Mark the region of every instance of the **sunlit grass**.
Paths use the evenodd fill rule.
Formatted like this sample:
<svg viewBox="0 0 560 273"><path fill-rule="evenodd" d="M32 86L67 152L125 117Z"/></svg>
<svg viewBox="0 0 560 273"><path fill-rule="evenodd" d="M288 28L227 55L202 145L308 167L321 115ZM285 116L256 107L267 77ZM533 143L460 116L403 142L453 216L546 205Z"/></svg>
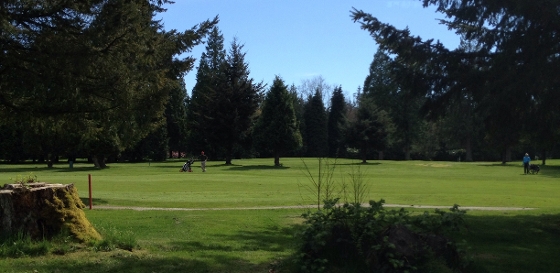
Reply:
<svg viewBox="0 0 560 273"><path fill-rule="evenodd" d="M202 174L196 162L192 173L179 173L183 162L178 160L161 163L110 164L108 169L99 170L84 162L77 162L72 169L62 162L49 169L40 164L0 165L0 184L10 183L13 177L33 173L40 181L56 183L75 183L83 202L88 204L88 174L92 179L93 210L85 209L88 218L104 236L116 236L121 241L136 246L131 251L113 248L108 251L99 251L86 246L82 249L63 250L64 255L48 254L44 256L0 259L0 272L110 272L266 272L272 267L283 268L287 273L290 263L287 259L296 249L295 235L306 205L317 205L301 158L286 158L281 160L283 167L273 167L273 159L253 159L233 160L234 165L226 166L219 162L208 162L208 172ZM465 247L475 261L491 272L554 272L560 265L553 257L560 242L560 182L560 160L549 160L538 175L524 175L520 162L503 164L487 162L371 161L367 164L345 159L333 160L329 163L336 164L334 176L336 180L349 182L349 174L360 168L369 189L367 199L385 199L387 204L416 205L518 207L535 209L519 211L468 211L467 216L468 231L458 237L459 241L466 240ZM209 210L167 211L105 210L102 206L129 206ZM318 159L304 159L312 174L317 173ZM296 206L291 209L270 209L246 210L255 207L273 207ZM221 208L228 210L211 210Z"/></svg>

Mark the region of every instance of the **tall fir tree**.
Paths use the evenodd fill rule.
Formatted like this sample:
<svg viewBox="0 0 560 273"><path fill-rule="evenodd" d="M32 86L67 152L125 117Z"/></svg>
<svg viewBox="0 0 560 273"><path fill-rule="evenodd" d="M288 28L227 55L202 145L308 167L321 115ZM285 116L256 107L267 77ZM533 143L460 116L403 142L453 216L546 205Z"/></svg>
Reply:
<svg viewBox="0 0 560 273"><path fill-rule="evenodd" d="M303 138L305 149L305 156L312 157L324 157L328 155L328 143L327 120L327 115L323 101L321 90L317 88L314 94L309 96L304 107L304 113L305 131Z"/></svg>
<svg viewBox="0 0 560 273"><path fill-rule="evenodd" d="M232 164L232 160L235 150L246 148L240 146L245 138L249 137L254 115L262 99L263 84L254 82L250 75L250 71L248 65L245 61L245 57L246 53L242 51L244 46L238 43L235 37L225 61L220 68L219 74L223 76L218 84L218 88L213 101L213 107L212 118L209 123L212 134L210 135L211 143L217 148L219 153L225 158L225 164L228 165Z"/></svg>
<svg viewBox="0 0 560 273"><path fill-rule="evenodd" d="M381 110L388 114L388 116L395 129L390 131L389 142L394 153L402 154L401 159L410 160L413 147L415 143L419 138L420 130L423 120L420 110L424 99L412 90L408 89L408 85L397 80L395 75L402 66L396 66L393 60L386 54L382 50L378 50L374 56L374 59L371 64L369 73L364 82L363 96Z"/></svg>
<svg viewBox="0 0 560 273"><path fill-rule="evenodd" d="M368 158L373 151L383 151L387 145L387 137L390 126L390 121L385 111L376 106L376 105L372 99L362 95L358 101L358 107L355 119L350 124L346 133L346 139L349 146L358 149L363 163L366 163Z"/></svg>
<svg viewBox="0 0 560 273"><path fill-rule="evenodd" d="M196 83L192 90L191 96L188 102L187 110L188 126L189 131L188 140L188 149L190 153L197 154L206 149L206 154L212 158L216 157L216 147L211 145L211 129L210 124L216 110L214 100L217 96L219 82L224 78L221 74L226 58L226 51L224 48L224 38L218 27L214 26L210 32L206 44L206 50L201 56L196 76Z"/></svg>
<svg viewBox="0 0 560 273"><path fill-rule="evenodd" d="M296 115L293 104L294 101L292 96L288 91L286 86L280 77L276 76L270 89L266 95L261 112L253 131L256 146L258 150L270 152L274 156L274 166L280 166L280 157L284 155L288 152L300 148L302 144L302 138L299 129L298 121Z"/></svg>
<svg viewBox="0 0 560 273"><path fill-rule="evenodd" d="M167 135L169 140L168 145L169 150L168 153L171 158L173 151L180 152L186 152L187 146L186 142L188 134L187 125L187 112L186 103L189 99L184 81L182 79L178 79L179 83L177 88L171 89L169 99L166 105L165 115L166 121Z"/></svg>
<svg viewBox="0 0 560 273"><path fill-rule="evenodd" d="M328 115L328 145L329 151L328 155L331 157L341 157L345 156L344 131L347 125L346 112L346 103L344 95L341 86L334 89L331 99L331 104Z"/></svg>

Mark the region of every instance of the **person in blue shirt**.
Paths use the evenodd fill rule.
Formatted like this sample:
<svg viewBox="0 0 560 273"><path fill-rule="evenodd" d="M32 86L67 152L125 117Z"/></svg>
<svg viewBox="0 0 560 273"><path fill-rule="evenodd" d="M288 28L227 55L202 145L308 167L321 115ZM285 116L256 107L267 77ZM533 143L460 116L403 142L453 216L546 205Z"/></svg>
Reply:
<svg viewBox="0 0 560 273"><path fill-rule="evenodd" d="M529 173L529 169L530 161L531 160L528 154L529 153L525 153L525 156L523 158L524 174L528 174Z"/></svg>

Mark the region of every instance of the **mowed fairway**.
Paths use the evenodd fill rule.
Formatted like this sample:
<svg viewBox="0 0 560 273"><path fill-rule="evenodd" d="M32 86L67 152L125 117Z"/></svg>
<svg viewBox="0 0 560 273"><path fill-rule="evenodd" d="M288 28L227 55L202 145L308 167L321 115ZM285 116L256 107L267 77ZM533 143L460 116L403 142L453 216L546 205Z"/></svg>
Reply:
<svg viewBox="0 0 560 273"><path fill-rule="evenodd" d="M300 158L283 158L283 167L272 167L273 159L253 159L233 160L234 165L226 166L219 162L208 162L208 172L202 173L195 162L192 174L179 172L183 162L111 164L108 169L96 170L86 163L75 163L73 169L69 169L67 164L60 164L49 170L42 165L0 165L0 182L9 183L11 178L32 173L41 181L56 183L75 183L82 197L88 198L88 173L92 178L93 205L158 207L169 208L232 208L311 205L317 203L308 172ZM335 181L350 184L350 174L362 173L363 180L369 187L368 199L385 199L387 204L422 205L501 206L548 208L560 208L559 191L560 161L549 160L538 175L524 175L520 162L506 164L478 162L472 163L454 162L402 161L369 161L367 165L356 161L344 159L332 160L328 162L335 167L333 177ZM318 178L318 159L309 159L304 160L314 178Z"/></svg>
<svg viewBox="0 0 560 273"><path fill-rule="evenodd" d="M72 169L61 163L50 169L38 164L0 165L0 183L11 183L10 178L33 173L39 181L55 183L74 183L87 206L88 202L88 174L92 179L93 210L86 209L87 218L103 233L111 231L130 233L138 239L140 249L129 252L77 252L61 256L9 259L0 261L0 272L263 272L267 272L274 262L287 273L288 266L281 262L294 253L296 245L293 236L307 205L317 205L316 197L309 173L317 180L319 162L313 159L281 158L282 167L272 167L273 159L250 159L234 160L232 165L226 166L219 162L208 162L206 174L200 171L199 164L195 162L192 173L180 173L183 161L170 161L162 163L128 163L110 164L110 168L98 170L85 163L75 163ZM559 215L560 211L560 160L549 160L538 175L524 175L520 162L503 164L488 162L373 161L363 164L356 160L340 159L329 159L330 166L334 166L333 177L339 190L342 183L351 184L351 175L362 174L362 181L368 185L367 200L385 199L386 204L450 206L457 204L466 207L500 207L533 208L524 210L468 211L469 222L475 225L469 228L478 232L465 235L476 261L488 268L488 272L555 272L547 269L557 266L551 249L557 249L560 238L549 235L560 231ZM180 210L114 210L115 207L167 208Z"/></svg>

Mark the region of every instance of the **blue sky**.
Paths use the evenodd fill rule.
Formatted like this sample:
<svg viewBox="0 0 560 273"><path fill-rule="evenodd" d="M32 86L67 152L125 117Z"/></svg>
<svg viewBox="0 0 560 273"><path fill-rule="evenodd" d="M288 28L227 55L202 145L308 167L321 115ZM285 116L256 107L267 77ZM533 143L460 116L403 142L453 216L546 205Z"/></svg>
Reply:
<svg viewBox="0 0 560 273"><path fill-rule="evenodd" d="M320 76L330 85L342 87L346 94L352 94L363 84L377 47L371 36L349 17L353 7L371 14L383 22L391 24L398 28L408 27L412 33L426 39L439 40L449 48L456 48L459 43L458 36L439 23L436 19L444 19L444 14L436 13L433 7L423 8L420 1L416 0L245 0L175 0L175 4L166 6L168 11L160 15L166 29L186 30L203 21L218 15L220 19L219 27L225 39L225 48L229 50L233 38L237 37L239 43L244 44L244 49L252 78L270 85L275 75L279 75L288 85L294 84L298 86L305 80L309 80ZM195 83L196 67L201 54L205 51L205 45L199 45L189 54L198 59L194 69L186 76L185 80L189 93Z"/></svg>

